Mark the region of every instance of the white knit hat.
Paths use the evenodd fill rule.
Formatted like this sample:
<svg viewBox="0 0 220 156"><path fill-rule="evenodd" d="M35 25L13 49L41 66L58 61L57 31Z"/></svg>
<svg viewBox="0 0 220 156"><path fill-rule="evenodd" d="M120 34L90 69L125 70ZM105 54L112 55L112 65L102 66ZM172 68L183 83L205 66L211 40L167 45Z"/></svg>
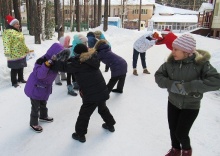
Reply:
<svg viewBox="0 0 220 156"><path fill-rule="evenodd" d="M195 54L196 46L196 41L192 36L188 34L185 34L175 39L172 44L173 48L175 48L183 51L190 54L188 55L191 56L194 52Z"/></svg>

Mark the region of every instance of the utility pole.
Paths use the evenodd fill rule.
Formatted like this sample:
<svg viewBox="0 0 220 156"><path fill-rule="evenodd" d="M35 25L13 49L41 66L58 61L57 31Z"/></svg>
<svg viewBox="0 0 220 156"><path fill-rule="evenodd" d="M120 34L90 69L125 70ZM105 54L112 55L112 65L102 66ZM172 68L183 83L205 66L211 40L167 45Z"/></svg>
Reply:
<svg viewBox="0 0 220 156"><path fill-rule="evenodd" d="M141 10L142 0L140 0L139 10L139 14L138 27L138 31L140 31L141 19Z"/></svg>

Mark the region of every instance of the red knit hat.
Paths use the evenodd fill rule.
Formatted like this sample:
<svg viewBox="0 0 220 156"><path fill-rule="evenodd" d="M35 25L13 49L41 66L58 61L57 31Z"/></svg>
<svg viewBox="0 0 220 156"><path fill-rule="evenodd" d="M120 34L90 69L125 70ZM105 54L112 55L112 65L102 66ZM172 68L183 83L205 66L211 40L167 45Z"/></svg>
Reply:
<svg viewBox="0 0 220 156"><path fill-rule="evenodd" d="M20 22L18 20L10 15L7 15L6 18L7 23L12 26L17 22Z"/></svg>
<svg viewBox="0 0 220 156"><path fill-rule="evenodd" d="M163 30L162 29L161 34L167 34L171 32L170 29L167 28Z"/></svg>

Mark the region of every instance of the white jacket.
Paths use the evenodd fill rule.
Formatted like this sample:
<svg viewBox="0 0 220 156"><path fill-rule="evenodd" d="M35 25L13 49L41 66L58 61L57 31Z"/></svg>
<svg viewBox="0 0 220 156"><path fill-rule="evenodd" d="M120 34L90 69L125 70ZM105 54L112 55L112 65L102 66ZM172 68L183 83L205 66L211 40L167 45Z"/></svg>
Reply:
<svg viewBox="0 0 220 156"><path fill-rule="evenodd" d="M133 46L134 49L141 53L143 53L147 51L148 49L154 45L155 45L156 40L151 40L151 41L147 39L146 38L146 37L151 36L152 36L153 33L148 33L150 34L146 34L142 36L138 39L136 40Z"/></svg>

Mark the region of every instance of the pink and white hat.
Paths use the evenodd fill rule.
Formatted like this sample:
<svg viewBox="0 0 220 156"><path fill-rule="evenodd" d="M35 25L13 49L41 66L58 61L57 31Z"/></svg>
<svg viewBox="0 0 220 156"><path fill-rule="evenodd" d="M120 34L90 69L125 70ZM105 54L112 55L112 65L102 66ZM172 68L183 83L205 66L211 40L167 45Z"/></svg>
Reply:
<svg viewBox="0 0 220 156"><path fill-rule="evenodd" d="M167 34L171 32L170 29L167 28L163 30L162 29L161 34Z"/></svg>
<svg viewBox="0 0 220 156"><path fill-rule="evenodd" d="M175 48L183 51L189 54L190 57L194 52L195 54L196 48L196 40L189 34L185 34L175 39L172 44L173 48Z"/></svg>

